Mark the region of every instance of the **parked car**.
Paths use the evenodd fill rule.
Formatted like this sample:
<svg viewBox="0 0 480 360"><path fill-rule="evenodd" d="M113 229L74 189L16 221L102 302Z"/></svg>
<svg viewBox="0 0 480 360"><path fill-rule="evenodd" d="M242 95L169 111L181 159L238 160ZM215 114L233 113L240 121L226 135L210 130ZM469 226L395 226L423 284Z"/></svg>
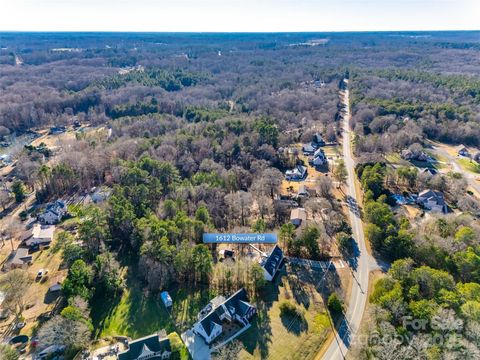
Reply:
<svg viewBox="0 0 480 360"><path fill-rule="evenodd" d="M37 281L43 280L41 279L47 276L49 271L47 270L49 269L40 269L37 274L36 278L36 282Z"/></svg>

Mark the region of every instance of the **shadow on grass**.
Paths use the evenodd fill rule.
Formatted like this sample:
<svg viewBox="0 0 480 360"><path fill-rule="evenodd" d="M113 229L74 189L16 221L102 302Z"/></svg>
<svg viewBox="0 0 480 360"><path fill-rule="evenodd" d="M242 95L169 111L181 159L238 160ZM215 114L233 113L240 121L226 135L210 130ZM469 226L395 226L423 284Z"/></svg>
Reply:
<svg viewBox="0 0 480 360"><path fill-rule="evenodd" d="M280 315L282 323L287 331L292 333L298 336L303 332L306 332L308 329L308 324L303 314L293 315L295 316L287 315Z"/></svg>
<svg viewBox="0 0 480 360"><path fill-rule="evenodd" d="M255 305L257 308L257 315L255 316L250 329L244 333L238 338L242 343L245 350L252 355L258 346L261 358L264 359L268 357L269 353L269 347L271 343L272 331L270 317L268 313L271 308L273 303L279 300L279 287L284 285L282 275L286 275L285 266L277 275L272 282L267 284L258 297L261 301L256 301Z"/></svg>
<svg viewBox="0 0 480 360"><path fill-rule="evenodd" d="M347 206L356 216L361 218L362 216L362 212L361 208L358 204L356 200L356 199L349 195L346 195L345 198L345 202Z"/></svg>
<svg viewBox="0 0 480 360"><path fill-rule="evenodd" d="M169 292L173 300L173 308L168 312L160 298L158 293L150 293L145 291L143 285L136 277L136 265L131 265L128 271L126 289L123 294L116 297L98 293L94 297L91 302L91 317L95 329L94 334L96 338L104 336L120 335L136 338L149 335L163 329L169 333L175 331L179 333L185 330L197 320L197 314L210 300L210 294L207 288L199 287L179 288L173 285Z"/></svg>
<svg viewBox="0 0 480 360"><path fill-rule="evenodd" d="M96 338L100 337L107 326L106 323L109 318L111 318L115 310L119 304L122 296L112 297L106 296L102 294L95 294L91 301L91 313L92 323L94 327L94 337Z"/></svg>
<svg viewBox="0 0 480 360"><path fill-rule="evenodd" d="M298 304L303 304L306 309L308 310L310 306L310 293L305 290L306 285L302 279L298 275L298 271L294 274L290 274L287 279L292 295L295 300Z"/></svg>
<svg viewBox="0 0 480 360"><path fill-rule="evenodd" d="M43 303L46 304L50 304L54 303L60 298L61 294L61 292L59 291L55 292L47 291L44 297Z"/></svg>
<svg viewBox="0 0 480 360"><path fill-rule="evenodd" d="M324 304L327 304L329 296L336 291L341 288L341 280L339 275L335 268L333 268L325 274L324 279L321 284L319 282L317 289L321 293L323 300ZM338 314L329 314L330 324L332 328L334 327L340 338L343 343L344 343L348 348L351 342L351 329L349 324L345 317L345 315L343 312Z"/></svg>

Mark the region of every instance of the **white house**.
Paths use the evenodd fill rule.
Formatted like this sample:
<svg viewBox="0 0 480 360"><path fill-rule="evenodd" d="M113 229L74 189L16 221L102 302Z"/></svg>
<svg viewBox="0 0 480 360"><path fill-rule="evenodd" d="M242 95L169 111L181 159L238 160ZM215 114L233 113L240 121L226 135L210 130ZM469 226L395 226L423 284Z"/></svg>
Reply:
<svg viewBox="0 0 480 360"><path fill-rule="evenodd" d="M457 154L460 156L466 157L470 157L470 154L467 148L463 145L459 145L456 149Z"/></svg>
<svg viewBox="0 0 480 360"><path fill-rule="evenodd" d="M307 175L307 169L305 166L301 165L297 165L294 169L288 170L286 171L285 176L287 180L292 181L299 181L304 179Z"/></svg>
<svg viewBox="0 0 480 360"><path fill-rule="evenodd" d="M213 312L201 321L197 322L194 326L193 331L197 334L203 337L207 344L211 344L214 340L216 338L222 333L223 329L222 324L222 320L216 312Z"/></svg>
<svg viewBox="0 0 480 360"><path fill-rule="evenodd" d="M290 222L297 227L299 226L306 221L307 218L306 211L304 208L296 208L291 210Z"/></svg>
<svg viewBox="0 0 480 360"><path fill-rule="evenodd" d="M24 243L29 247L37 245L42 246L48 246L52 242L54 234L55 229L55 225L48 225L34 224L31 236Z"/></svg>
<svg viewBox="0 0 480 360"><path fill-rule="evenodd" d="M319 148L320 149L316 150L313 156L312 164L315 166L321 166L327 164L327 158L323 150Z"/></svg>
<svg viewBox="0 0 480 360"><path fill-rule="evenodd" d="M223 324L235 322L244 327L250 323L250 319L256 314L256 308L248 302L246 290L242 288L226 300L222 297L218 297L212 300L201 313L207 313L205 316L201 317L199 321L194 325L193 330L196 334L201 335L207 344L211 344L223 331Z"/></svg>
<svg viewBox="0 0 480 360"><path fill-rule="evenodd" d="M418 194L417 198L416 203L420 205L424 208L432 211L437 212L448 213L448 207L441 192L430 190L432 189L427 189Z"/></svg>
<svg viewBox="0 0 480 360"><path fill-rule="evenodd" d="M145 360L149 359L154 360L162 360L169 359L172 351L171 349L170 340L166 337L162 337L158 334L154 334L128 342L128 348L117 356L118 360Z"/></svg>
<svg viewBox="0 0 480 360"><path fill-rule="evenodd" d="M260 263L264 271L264 279L271 282L280 268L283 261L284 257L282 250L276 245L267 258L262 259L261 263Z"/></svg>
<svg viewBox="0 0 480 360"><path fill-rule="evenodd" d="M48 205L43 213L39 215L38 220L44 224L56 224L61 221L63 217L67 214L67 207L64 201L60 200L55 201L55 202Z"/></svg>

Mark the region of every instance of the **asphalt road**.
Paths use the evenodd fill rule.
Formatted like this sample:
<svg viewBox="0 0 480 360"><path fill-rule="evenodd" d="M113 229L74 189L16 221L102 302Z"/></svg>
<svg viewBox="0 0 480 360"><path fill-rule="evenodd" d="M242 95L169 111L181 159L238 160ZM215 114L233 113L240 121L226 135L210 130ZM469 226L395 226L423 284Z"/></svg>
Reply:
<svg viewBox="0 0 480 360"><path fill-rule="evenodd" d="M331 360L344 359L353 340L360 326L367 300L369 273L371 268L372 262L366 248L363 226L358 205L360 197L358 196L355 183L354 161L352 157L351 140L351 133L349 125L350 116L349 97L349 91L346 89L344 99L346 106L346 112L344 117L343 136L343 151L345 164L348 172L348 177L346 187L347 202L349 206L349 214L353 235L358 248L357 257L353 259L355 266L352 267L353 280L349 306L345 315L345 319L342 324L338 327L334 339L325 353L322 359Z"/></svg>

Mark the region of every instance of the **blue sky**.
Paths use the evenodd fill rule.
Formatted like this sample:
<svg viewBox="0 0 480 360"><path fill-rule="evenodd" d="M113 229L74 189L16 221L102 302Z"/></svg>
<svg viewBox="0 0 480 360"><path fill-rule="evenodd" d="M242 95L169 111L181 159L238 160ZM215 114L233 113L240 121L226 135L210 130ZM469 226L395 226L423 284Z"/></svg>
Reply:
<svg viewBox="0 0 480 360"><path fill-rule="evenodd" d="M0 30L69 31L230 31L266 32L287 31L357 31L380 30L439 30L480 29L480 0L222 0L44 0L0 0Z"/></svg>

